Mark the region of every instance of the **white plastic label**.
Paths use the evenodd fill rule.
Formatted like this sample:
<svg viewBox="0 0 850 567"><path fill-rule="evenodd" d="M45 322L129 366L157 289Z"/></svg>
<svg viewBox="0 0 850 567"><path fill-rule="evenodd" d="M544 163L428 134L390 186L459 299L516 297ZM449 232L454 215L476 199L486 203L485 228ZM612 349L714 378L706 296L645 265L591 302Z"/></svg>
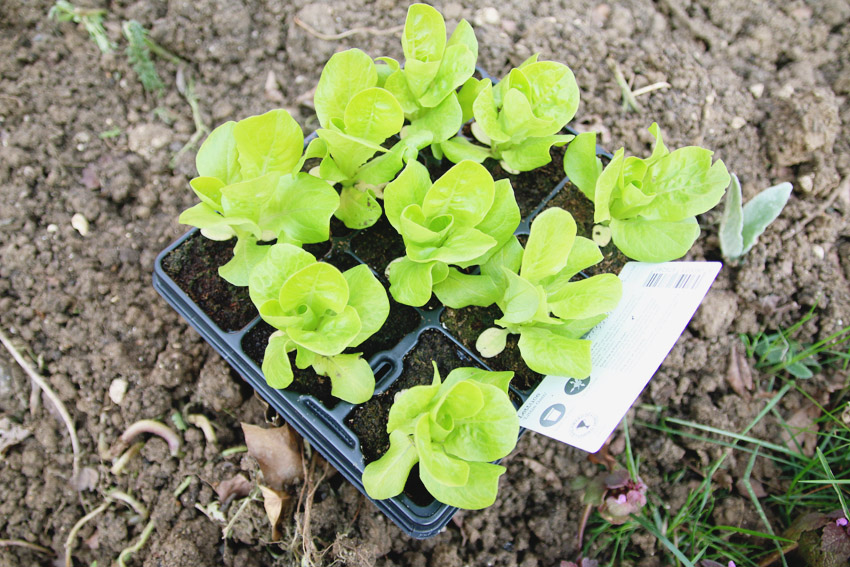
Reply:
<svg viewBox="0 0 850 567"><path fill-rule="evenodd" d="M591 376L583 380L566 377L546 376L519 411L521 426L589 452L597 452L617 426L672 348L695 312L721 268L720 262L671 262L659 264L628 262L619 275L623 285L623 296L616 309L585 337L592 340L591 354L592 366Z"/></svg>

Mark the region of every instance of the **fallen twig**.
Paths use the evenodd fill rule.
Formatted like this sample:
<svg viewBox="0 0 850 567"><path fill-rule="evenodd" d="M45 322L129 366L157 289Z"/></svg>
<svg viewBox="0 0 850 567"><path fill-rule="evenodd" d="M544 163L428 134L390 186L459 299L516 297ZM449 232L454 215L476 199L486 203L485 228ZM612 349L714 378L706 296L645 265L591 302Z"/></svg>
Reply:
<svg viewBox="0 0 850 567"><path fill-rule="evenodd" d="M222 458L227 458L234 455L247 452L248 450L247 445L241 445L232 447L223 450L220 454Z"/></svg>
<svg viewBox="0 0 850 567"><path fill-rule="evenodd" d="M193 481L195 477L192 475L190 475L183 479L183 480L174 491L173 494L175 498L179 498L186 489L190 486Z"/></svg>
<svg viewBox="0 0 850 567"><path fill-rule="evenodd" d="M396 34L405 28L403 25L395 26L391 28L381 29L366 27L355 28L336 34L325 34L310 26L297 17L293 17L294 23L315 37L322 40L329 41L333 41L343 39L356 34L385 35L389 35Z"/></svg>
<svg viewBox="0 0 850 567"><path fill-rule="evenodd" d="M126 548L121 551L117 560L118 566L121 567L126 567L126 561L132 554L137 552L142 548L149 538L155 527L155 520L151 519L143 530L138 542L132 546Z"/></svg>
<svg viewBox="0 0 850 567"><path fill-rule="evenodd" d="M131 507L141 519L148 519L149 513L145 505L125 492L115 490L108 492L108 498L114 500L123 502Z"/></svg>
<svg viewBox="0 0 850 567"><path fill-rule="evenodd" d="M671 87L671 85L665 81L660 81L655 83L648 85L632 91L632 96L636 98L636 97L641 96L650 92Z"/></svg>
<svg viewBox="0 0 850 567"><path fill-rule="evenodd" d="M22 540L18 540L2 539L0 542L0 547L10 547L8 546L22 547L30 550L49 555L53 554L53 551L45 547Z"/></svg>
<svg viewBox="0 0 850 567"><path fill-rule="evenodd" d="M838 185L833 191L828 198L819 205L816 210L798 222L783 236L783 240L788 240L797 234L811 222L825 213L834 203L841 194L850 191L850 174L842 179Z"/></svg>
<svg viewBox="0 0 850 567"><path fill-rule="evenodd" d="M58 396L50 387L42 376L38 374L35 370L13 345L4 333L0 330L0 341L11 354L15 360L24 370L33 382L37 384L56 408L68 431L71 441L73 453L73 464L72 473L75 480L79 475L80 447L73 421L64 404Z"/></svg>
<svg viewBox="0 0 850 567"><path fill-rule="evenodd" d="M312 503L316 492L319 486L326 476L328 471L328 466L326 461L324 464L322 473L316 480L314 477L316 467L316 463L319 458L318 454L314 452L311 457L309 474L307 473L306 464L304 464L305 480L306 497L303 502L304 505L300 529L302 541L302 548L308 565L314 565L314 559L318 554L312 535L311 524ZM304 489L300 495L304 496Z"/></svg>
<svg viewBox="0 0 850 567"><path fill-rule="evenodd" d="M74 525L69 533L65 543L65 563L66 567L73 567L72 552L76 537L77 534L85 524L103 512L112 504L112 500L107 498L102 504L84 516Z"/></svg>

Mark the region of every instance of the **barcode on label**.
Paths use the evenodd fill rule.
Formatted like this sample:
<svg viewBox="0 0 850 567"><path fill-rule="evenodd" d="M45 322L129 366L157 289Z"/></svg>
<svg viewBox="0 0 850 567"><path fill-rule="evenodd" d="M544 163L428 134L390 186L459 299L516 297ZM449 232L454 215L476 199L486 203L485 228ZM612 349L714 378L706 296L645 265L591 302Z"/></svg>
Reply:
<svg viewBox="0 0 850 567"><path fill-rule="evenodd" d="M701 279L701 274L689 274L675 273L653 272L646 280L643 287L654 288L683 289L694 289L698 286Z"/></svg>

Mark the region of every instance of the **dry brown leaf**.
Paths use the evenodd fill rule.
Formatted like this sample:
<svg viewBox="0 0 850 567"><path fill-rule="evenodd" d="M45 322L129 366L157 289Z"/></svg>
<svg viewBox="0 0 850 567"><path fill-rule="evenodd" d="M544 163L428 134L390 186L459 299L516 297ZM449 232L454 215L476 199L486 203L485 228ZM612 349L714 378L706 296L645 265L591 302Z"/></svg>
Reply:
<svg viewBox="0 0 850 567"><path fill-rule="evenodd" d="M272 529L272 541L280 541L282 538L280 527L284 513L291 499L290 493L274 490L266 486L259 485L263 496L263 502L264 508Z"/></svg>
<svg viewBox="0 0 850 567"><path fill-rule="evenodd" d="M760 499L766 497L767 493L762 483L754 478L750 477L749 483L756 497ZM740 495L748 499L749 493L746 484L742 478L736 482L736 487Z"/></svg>
<svg viewBox="0 0 850 567"><path fill-rule="evenodd" d="M817 445L817 434L819 427L815 421L820 415L820 409L813 404L809 404L799 409L786 420L789 427L783 431L782 436L783 441L790 444L792 449L800 447L804 455L810 457L814 455Z"/></svg>
<svg viewBox="0 0 850 567"><path fill-rule="evenodd" d="M228 504L235 498L243 498L250 494L252 486L251 482L243 474L238 474L231 478L220 482L214 485L214 489L216 492L222 507L224 507Z"/></svg>
<svg viewBox="0 0 850 567"><path fill-rule="evenodd" d="M256 459L260 467L266 485L272 489L280 491L284 486L302 478L303 472L300 445L300 437L287 425L277 428L264 429L250 424L241 423L249 455Z"/></svg>
<svg viewBox="0 0 850 567"><path fill-rule="evenodd" d="M746 399L750 398L749 392L753 390L753 383L751 370L745 355L738 350L737 343L733 342L730 352L728 369L726 379L732 389L740 396Z"/></svg>
<svg viewBox="0 0 850 567"><path fill-rule="evenodd" d="M19 443L28 437L32 432L16 424L11 420L3 416L0 420L0 458L8 448Z"/></svg>
<svg viewBox="0 0 850 567"><path fill-rule="evenodd" d="M91 467L83 467L76 476L72 476L70 480L70 485L76 490L80 492L94 490L97 486L99 479L99 474L97 470Z"/></svg>

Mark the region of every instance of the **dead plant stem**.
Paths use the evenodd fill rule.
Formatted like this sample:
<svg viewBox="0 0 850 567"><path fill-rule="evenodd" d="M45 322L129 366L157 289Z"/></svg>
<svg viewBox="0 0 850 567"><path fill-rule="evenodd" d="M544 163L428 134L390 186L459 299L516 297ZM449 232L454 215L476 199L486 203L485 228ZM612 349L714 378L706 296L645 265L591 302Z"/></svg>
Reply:
<svg viewBox="0 0 850 567"><path fill-rule="evenodd" d="M624 111L641 111L642 107L637 101L629 83L626 80L617 62L613 58L608 58L606 62L613 73L616 81L621 90L623 99L622 106Z"/></svg>
<svg viewBox="0 0 850 567"><path fill-rule="evenodd" d="M34 383L38 385L56 408L68 431L71 441L73 453L73 466L72 470L73 478L77 479L79 475L80 447L74 424L72 419L63 402L58 396L50 387L46 381L30 364L19 352L4 333L0 330L0 341L11 354L15 360L23 369Z"/></svg>
<svg viewBox="0 0 850 567"><path fill-rule="evenodd" d="M134 553L138 552L145 544L155 528L155 520L151 519L147 524L142 532L142 533L138 542L132 546L126 548L121 551L117 560L118 567L126 567L126 560Z"/></svg>
<svg viewBox="0 0 850 567"><path fill-rule="evenodd" d="M402 30L405 26L395 26L391 28L384 29L380 29L369 27L363 27L355 28L336 34L326 34L319 31L307 24L297 17L293 18L294 23L306 31L311 35L319 39L326 41L333 41L343 39L357 34L378 35L391 35L396 34Z"/></svg>
<svg viewBox="0 0 850 567"><path fill-rule="evenodd" d="M250 502L254 501L260 492L259 486L258 485L253 488L251 492L244 500L234 515L223 529L222 535L222 539L226 539L239 517L244 511Z"/></svg>
<svg viewBox="0 0 850 567"><path fill-rule="evenodd" d="M65 543L65 563L66 567L73 567L73 563L72 554L73 548L77 534L85 524L106 510L112 503L112 499L107 499L96 508L84 516L74 525L69 533Z"/></svg>
<svg viewBox="0 0 850 567"><path fill-rule="evenodd" d="M813 212L794 225L795 226L783 236L783 240L788 240L792 238L797 234L811 222L825 213L834 203L841 194L850 191L850 175L844 177L826 200Z"/></svg>
<svg viewBox="0 0 850 567"><path fill-rule="evenodd" d="M6 547L10 546L21 547L40 553L49 555L54 553L53 551L45 547L22 540L8 539L2 539L0 542L0 547Z"/></svg>
<svg viewBox="0 0 850 567"><path fill-rule="evenodd" d="M194 80L189 76L186 80L185 88L180 91L191 108L195 131L188 141L184 145L174 156L171 160L169 165L173 170L181 156L195 146L201 139L206 134L210 131L209 127L205 124L201 115L198 99L194 91Z"/></svg>

